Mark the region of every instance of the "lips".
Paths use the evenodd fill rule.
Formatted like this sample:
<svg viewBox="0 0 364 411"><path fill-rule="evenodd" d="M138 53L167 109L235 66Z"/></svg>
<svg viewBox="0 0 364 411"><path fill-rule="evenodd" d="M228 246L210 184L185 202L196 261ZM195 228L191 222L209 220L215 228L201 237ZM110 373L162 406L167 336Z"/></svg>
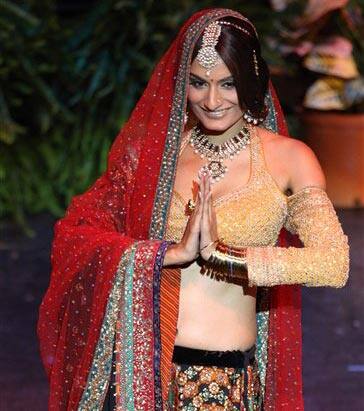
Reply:
<svg viewBox="0 0 364 411"><path fill-rule="evenodd" d="M205 116L209 118L216 119L221 118L225 115L227 111L231 109L231 107L228 108L222 109L221 109L213 111L207 110L203 108L201 108L204 113Z"/></svg>

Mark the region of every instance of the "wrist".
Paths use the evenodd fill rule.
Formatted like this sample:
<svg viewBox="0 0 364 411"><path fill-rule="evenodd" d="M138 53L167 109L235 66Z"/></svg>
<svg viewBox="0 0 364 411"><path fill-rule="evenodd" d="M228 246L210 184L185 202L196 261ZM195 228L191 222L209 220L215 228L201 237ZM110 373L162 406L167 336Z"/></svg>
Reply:
<svg viewBox="0 0 364 411"><path fill-rule="evenodd" d="M212 241L200 249L200 254L203 259L207 261L208 261L215 249L219 241L217 238L216 240Z"/></svg>
<svg viewBox="0 0 364 411"><path fill-rule="evenodd" d="M174 243L173 243L168 246L163 262L163 266L167 266L176 264L178 254L178 252L176 256L176 249L178 244Z"/></svg>
<svg viewBox="0 0 364 411"><path fill-rule="evenodd" d="M166 252L163 264L163 266L175 265L179 265L187 263L193 260L186 251L185 248L182 243L172 243L168 248Z"/></svg>

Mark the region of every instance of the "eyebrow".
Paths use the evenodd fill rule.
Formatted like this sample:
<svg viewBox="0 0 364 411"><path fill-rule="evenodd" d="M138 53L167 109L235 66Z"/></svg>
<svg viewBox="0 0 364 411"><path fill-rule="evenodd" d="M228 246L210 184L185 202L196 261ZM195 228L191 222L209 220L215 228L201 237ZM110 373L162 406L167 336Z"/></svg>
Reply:
<svg viewBox="0 0 364 411"><path fill-rule="evenodd" d="M197 75L193 73L190 73L190 77L192 77L202 82L206 82L207 80L202 78ZM229 76L225 78L224 78L218 81L221 83L228 81L234 80L233 77L234 76Z"/></svg>

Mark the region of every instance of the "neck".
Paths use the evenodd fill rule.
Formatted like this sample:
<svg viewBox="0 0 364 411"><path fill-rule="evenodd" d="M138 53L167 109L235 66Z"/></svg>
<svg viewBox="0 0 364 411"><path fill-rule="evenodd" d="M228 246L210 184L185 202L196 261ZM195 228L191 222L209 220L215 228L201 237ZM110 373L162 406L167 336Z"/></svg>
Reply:
<svg viewBox="0 0 364 411"><path fill-rule="evenodd" d="M234 136L239 133L239 132L246 124L245 120L241 117L239 120L222 133L220 134L216 134L202 128L202 132L206 135L211 142L217 145L223 144L226 141L230 139Z"/></svg>

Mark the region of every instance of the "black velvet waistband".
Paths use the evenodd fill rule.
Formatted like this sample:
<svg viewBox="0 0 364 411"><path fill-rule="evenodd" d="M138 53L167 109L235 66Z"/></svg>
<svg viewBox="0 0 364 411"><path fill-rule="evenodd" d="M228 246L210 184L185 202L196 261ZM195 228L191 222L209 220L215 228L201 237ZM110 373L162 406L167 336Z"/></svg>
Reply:
<svg viewBox="0 0 364 411"><path fill-rule="evenodd" d="M203 350L179 346L174 347L173 357L172 361L176 364L215 366L226 367L245 367L248 365L253 364L255 356L255 345L248 350L244 351L237 350L229 351L215 351Z"/></svg>

